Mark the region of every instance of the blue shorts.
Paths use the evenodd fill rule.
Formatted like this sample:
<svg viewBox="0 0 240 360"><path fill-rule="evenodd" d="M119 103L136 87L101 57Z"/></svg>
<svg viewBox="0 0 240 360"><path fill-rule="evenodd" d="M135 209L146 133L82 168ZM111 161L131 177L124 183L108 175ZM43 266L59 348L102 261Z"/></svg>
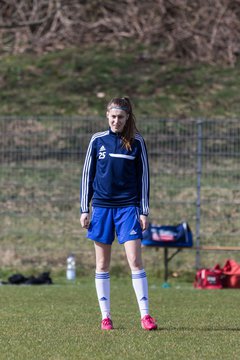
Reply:
<svg viewBox="0 0 240 360"><path fill-rule="evenodd" d="M87 237L92 240L102 243L111 245L113 243L116 233L119 243L122 244L127 241L132 240L138 239L142 239L142 230L140 225L139 214L139 207L129 206L131 207L111 208L93 207L92 212L92 218L89 227Z"/></svg>

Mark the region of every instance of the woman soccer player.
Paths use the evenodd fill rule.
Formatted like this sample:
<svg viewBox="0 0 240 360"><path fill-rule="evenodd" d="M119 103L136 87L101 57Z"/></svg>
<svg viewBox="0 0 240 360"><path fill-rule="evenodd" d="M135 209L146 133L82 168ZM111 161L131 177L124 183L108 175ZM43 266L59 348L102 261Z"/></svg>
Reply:
<svg viewBox="0 0 240 360"><path fill-rule="evenodd" d="M94 241L96 260L95 284L100 308L102 315L101 330L113 330L110 309L110 277L109 273L111 254L111 247L116 233L119 243L124 245L126 255L132 274L132 282L140 310L142 328L148 330L155 330L157 325L154 319L149 315L148 288L146 273L143 267L141 252L141 245L142 231L147 228L147 218L149 210L149 173L147 152L144 140L137 130L131 104L129 98L114 98L108 103L106 116L108 120L109 127L107 131L97 133L93 135L89 144L83 168L81 188L81 211L80 222L83 228L88 229L88 238ZM89 205L92 200L92 213L90 222Z"/></svg>

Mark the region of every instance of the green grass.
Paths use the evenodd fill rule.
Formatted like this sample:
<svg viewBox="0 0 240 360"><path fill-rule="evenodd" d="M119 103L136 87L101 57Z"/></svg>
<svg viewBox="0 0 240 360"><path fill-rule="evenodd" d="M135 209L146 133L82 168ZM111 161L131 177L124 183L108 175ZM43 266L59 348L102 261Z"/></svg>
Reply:
<svg viewBox="0 0 240 360"><path fill-rule="evenodd" d="M95 292L94 278L78 278L77 283L67 283L64 279L56 280L53 286L1 286L0 291L0 314L1 318L0 327L1 334L0 341L1 350L0 359L36 360L105 359L150 359L183 360L188 359L195 360L213 360L217 359L230 360L239 359L239 308L240 292L236 290L211 290L205 291L193 289L191 284L182 283L174 284L170 289L162 289L160 281L150 277L149 284L150 302L151 312L158 320L159 329L154 332L146 332L140 328L139 313L130 278L118 278L112 277L111 284L112 314L115 330L108 332L102 332L99 327L100 321L100 316Z"/></svg>
<svg viewBox="0 0 240 360"><path fill-rule="evenodd" d="M38 115L104 115L106 102L112 97L120 95L128 95L133 99L137 116L173 117L177 118L192 117L207 117L214 118L239 117L240 113L239 97L240 73L240 66L239 62L234 68L200 64L162 63L154 55L155 49L132 44L131 49L115 50L109 47L99 45L94 47L90 46L79 49L73 48L51 53L36 56L31 54L4 56L0 58L0 87L1 91L0 104L0 113L4 115L15 114L27 115L31 114ZM143 59L142 54L147 52L149 56Z"/></svg>

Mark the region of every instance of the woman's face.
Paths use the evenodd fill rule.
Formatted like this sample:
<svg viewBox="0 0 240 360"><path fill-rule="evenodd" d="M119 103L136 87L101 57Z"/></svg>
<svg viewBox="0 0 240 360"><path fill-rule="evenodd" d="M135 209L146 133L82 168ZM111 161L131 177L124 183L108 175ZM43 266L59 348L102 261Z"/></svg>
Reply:
<svg viewBox="0 0 240 360"><path fill-rule="evenodd" d="M115 133L119 133L122 132L127 120L129 116L126 111L119 109L113 108L107 111L107 117L111 131Z"/></svg>

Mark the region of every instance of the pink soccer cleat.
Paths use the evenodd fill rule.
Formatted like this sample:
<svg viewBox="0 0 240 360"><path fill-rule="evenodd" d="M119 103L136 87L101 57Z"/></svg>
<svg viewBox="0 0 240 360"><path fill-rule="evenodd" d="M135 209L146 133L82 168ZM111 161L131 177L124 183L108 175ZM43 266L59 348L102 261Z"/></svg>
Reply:
<svg viewBox="0 0 240 360"><path fill-rule="evenodd" d="M111 319L107 317L108 318L103 319L101 323L101 329L104 330L112 330L113 328L112 320Z"/></svg>
<svg viewBox="0 0 240 360"><path fill-rule="evenodd" d="M149 315L145 315L141 320L141 325L143 329L148 330L155 330L157 329L157 325L155 319L154 319Z"/></svg>

